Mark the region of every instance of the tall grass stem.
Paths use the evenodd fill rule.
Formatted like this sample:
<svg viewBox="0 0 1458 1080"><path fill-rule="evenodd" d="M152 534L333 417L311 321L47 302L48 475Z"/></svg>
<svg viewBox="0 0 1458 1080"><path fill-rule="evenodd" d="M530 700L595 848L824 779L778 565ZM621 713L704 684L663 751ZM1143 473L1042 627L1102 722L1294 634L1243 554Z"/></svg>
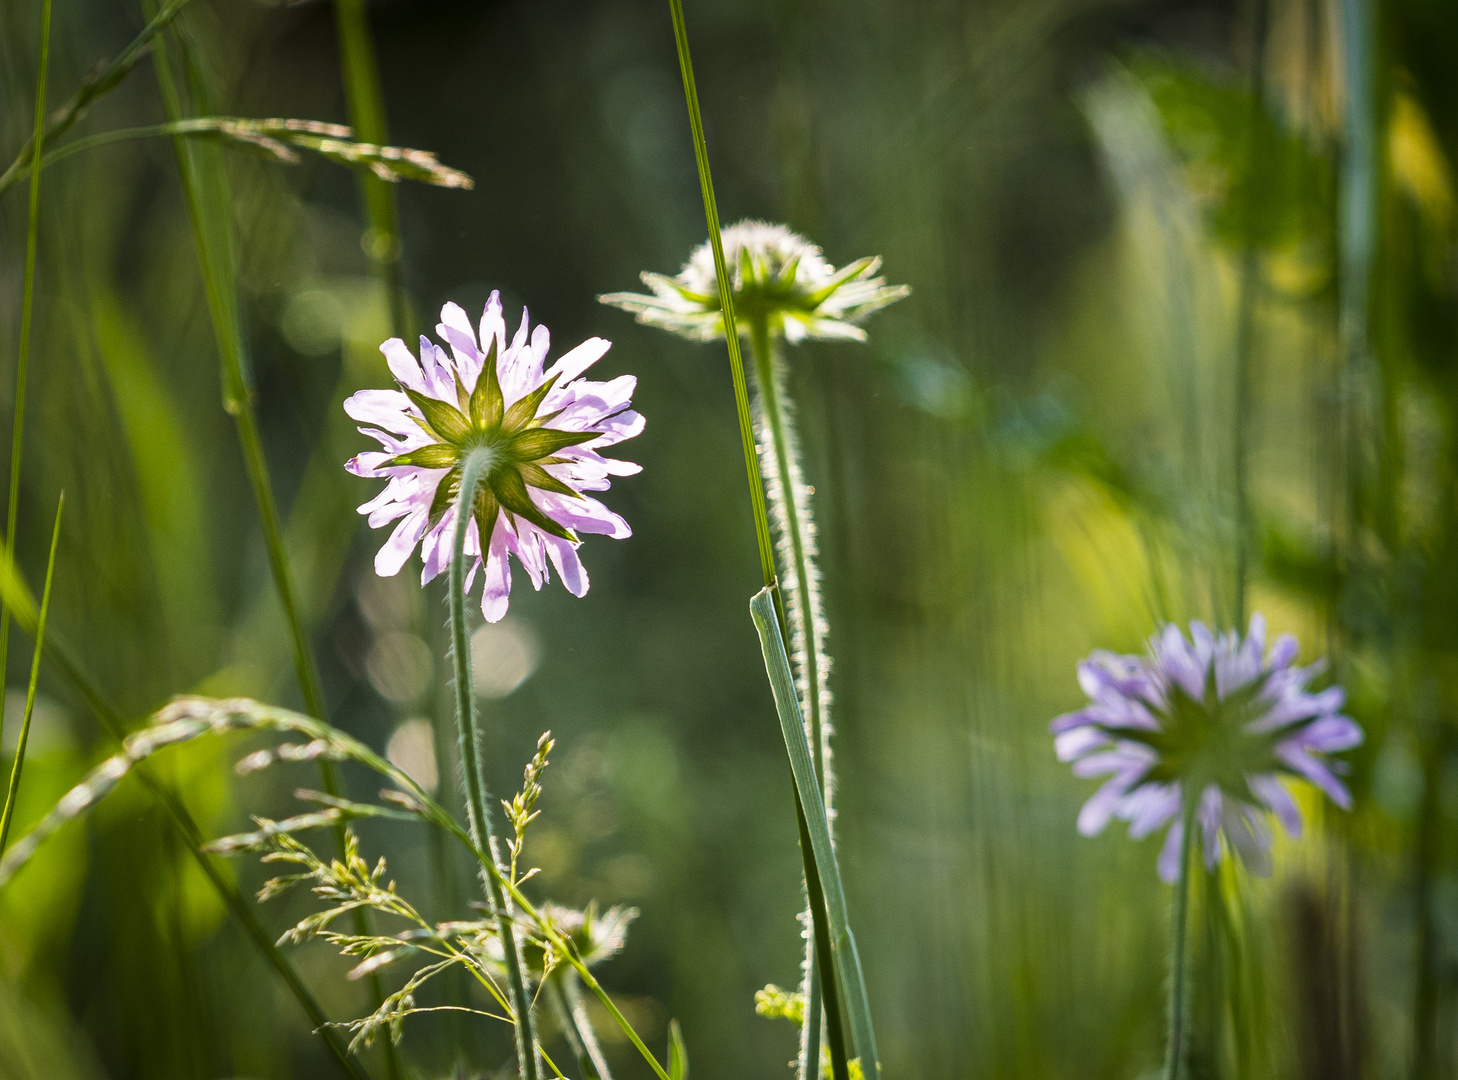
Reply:
<svg viewBox="0 0 1458 1080"><path fill-rule="evenodd" d="M388 143L388 127L376 51L364 0L335 0L336 23L349 121L359 139L377 146ZM412 331L409 307L401 278L401 246L398 207L393 185L368 171L359 172L359 185L368 225L364 240L365 251L375 263L386 292L394 334L408 339Z"/></svg>
<svg viewBox="0 0 1458 1080"><path fill-rule="evenodd" d="M5 538L7 545L6 559L13 559L15 551L29 354L33 327L35 275L39 228L40 189L45 136L45 105L49 61L52 0L42 0L41 17L41 37L35 93L28 212L19 345L17 357ZM0 688L4 682L8 668L8 646L11 617L9 605L0 600ZM0 694L0 734L4 726L4 701Z"/></svg>
<svg viewBox="0 0 1458 1080"><path fill-rule="evenodd" d="M49 607L55 562L65 497L63 492L58 501L43 590L35 634L35 645L28 684L22 724L3 811L0 811L0 856L4 853L16 803L31 725L45 638L45 629Z"/></svg>
<svg viewBox="0 0 1458 1080"><path fill-rule="evenodd" d="M471 840L499 868L500 864L485 785L481 773L481 749L471 674L470 640L465 611L465 543L478 484L484 481L496 457L490 449L477 449L468 456L462 468L449 576L451 639L456 697L456 719L461 742L462 769ZM536 1044L531 1014L531 998L525 985L522 960L514 933L509 906L499 878L483 868L482 883L496 917L513 1005L516 1047L521 1080L537 1080ZM483 553L490 543L489 535L480 536Z"/></svg>

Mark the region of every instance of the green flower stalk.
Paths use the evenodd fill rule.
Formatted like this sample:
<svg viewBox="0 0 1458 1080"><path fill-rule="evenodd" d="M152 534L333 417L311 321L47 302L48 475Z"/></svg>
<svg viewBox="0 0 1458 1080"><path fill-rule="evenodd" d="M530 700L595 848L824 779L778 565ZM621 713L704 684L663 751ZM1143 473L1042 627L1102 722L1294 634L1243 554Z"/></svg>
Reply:
<svg viewBox="0 0 1458 1080"><path fill-rule="evenodd" d="M730 273L737 333L749 341L754 369L754 419L757 445L775 539L777 571L783 594L797 689L829 827L834 821L830 662L817 556L816 527L810 503L813 488L806 484L782 344L814 339L867 340L858 323L870 314L910 294L907 286L889 286L877 274L881 259L867 256L836 271L815 245L786 227L747 219L722 231L723 252ZM600 301L633 312L639 322L664 328L691 340L708 341L724 338L725 327L712 248L707 242L694 251L678 275L641 274L652 294L614 293L601 296ZM810 912L804 913L806 947L803 990L807 1005L800 1065L801 1077L815 1078L821 1016Z"/></svg>

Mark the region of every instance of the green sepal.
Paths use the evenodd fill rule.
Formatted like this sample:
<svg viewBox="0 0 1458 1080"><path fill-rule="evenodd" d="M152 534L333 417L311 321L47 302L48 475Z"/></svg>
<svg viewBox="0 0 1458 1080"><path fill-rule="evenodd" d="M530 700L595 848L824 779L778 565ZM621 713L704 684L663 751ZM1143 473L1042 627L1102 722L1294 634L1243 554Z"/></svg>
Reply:
<svg viewBox="0 0 1458 1080"><path fill-rule="evenodd" d="M441 519L446 511L456 501L462 476L462 468L458 465L449 472L437 486L428 514L428 525L433 528Z"/></svg>
<svg viewBox="0 0 1458 1080"><path fill-rule="evenodd" d="M469 414L472 425L479 431L493 431L501 424L504 410L504 402L497 369L497 340L494 333L483 362L483 367L469 402Z"/></svg>
<svg viewBox="0 0 1458 1080"><path fill-rule="evenodd" d="M430 434L434 434L439 442L462 444L471 433L471 426L464 416L450 405L406 387L401 388L423 416Z"/></svg>
<svg viewBox="0 0 1458 1080"><path fill-rule="evenodd" d="M555 384L559 376L555 375L547 380L529 394L515 402L506 412L502 422L503 430L514 431L523 427L536 418L537 409Z"/></svg>
<svg viewBox="0 0 1458 1080"><path fill-rule="evenodd" d="M518 515L549 534L575 543L577 539L572 533L543 513L531 499L521 473L515 468L505 468L489 477L490 487L502 506L512 513Z"/></svg>
<svg viewBox="0 0 1458 1080"><path fill-rule="evenodd" d="M827 299L845 283L863 274L872 274L879 267L881 259L877 256L860 258L847 265L837 272L819 289L803 298L810 307L816 307Z"/></svg>
<svg viewBox="0 0 1458 1080"><path fill-rule="evenodd" d="M549 473L534 461L520 465L519 469L525 483L529 486L576 498L581 498L579 494L562 481Z"/></svg>
<svg viewBox="0 0 1458 1080"><path fill-rule="evenodd" d="M473 515L478 526L481 550L481 557L484 565L490 545L492 535L499 517L500 504L492 489L485 482L477 485L473 506Z"/></svg>
<svg viewBox="0 0 1458 1080"><path fill-rule="evenodd" d="M584 443L598 437L601 433L596 431L570 432L546 428L529 428L513 435L506 448L507 453L520 462L533 462L552 455L564 448Z"/></svg>
<svg viewBox="0 0 1458 1080"><path fill-rule="evenodd" d="M397 456L386 461L379 467L406 466L414 466L433 469L454 467L460 459L460 449L449 443L437 442Z"/></svg>

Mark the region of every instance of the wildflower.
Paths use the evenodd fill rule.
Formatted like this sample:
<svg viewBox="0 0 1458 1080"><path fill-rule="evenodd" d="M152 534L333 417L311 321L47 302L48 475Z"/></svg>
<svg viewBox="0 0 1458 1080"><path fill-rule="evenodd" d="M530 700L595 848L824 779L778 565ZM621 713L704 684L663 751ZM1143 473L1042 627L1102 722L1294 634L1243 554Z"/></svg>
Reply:
<svg viewBox="0 0 1458 1080"><path fill-rule="evenodd" d="M1345 694L1338 685L1313 693L1306 686L1325 667L1321 661L1304 668L1290 666L1299 648L1293 636L1283 634L1265 654L1266 622L1256 614L1244 639L1234 630L1217 638L1200 622L1191 623L1189 640L1172 624L1150 639L1148 657L1121 656L1098 650L1079 666L1079 683L1093 703L1053 721L1056 754L1081 777L1113 774L1079 812L1078 829L1084 836L1100 833L1112 817L1128 822L1131 838L1140 839L1173 820L1159 859L1160 877L1169 882L1177 877L1183 833L1181 810L1187 788L1198 801L1195 810L1207 866L1213 868L1222 856L1222 842L1256 873L1269 873L1272 836L1265 811L1273 812L1293 838L1301 835L1302 815L1281 777L1304 777L1344 809L1351 808L1351 795L1338 776L1347 766L1326 756L1362 743L1362 728L1340 712Z"/></svg>
<svg viewBox="0 0 1458 1080"><path fill-rule="evenodd" d="M400 521L375 558L375 570L382 576L396 575L419 544L423 559L422 585L449 566L463 463L472 451L490 451L492 462L477 490L465 543L468 592L484 560L483 615L493 623L505 615L511 586L510 555L516 556L537 590L549 577L549 561L571 593L583 596L589 579L578 557L579 533L598 533L621 539L631 534L626 521L583 492L607 490L611 477L638 473L639 465L603 457L600 450L642 432L644 419L628 407L637 380L627 375L602 383L579 377L609 349L608 340L590 338L544 369L550 337L544 325L530 331L526 310L509 346L499 296L493 292L476 333L461 307L447 303L436 332L450 346L450 354L422 335L418 360L398 337L380 346L400 389L362 389L345 402L344 408L384 449L359 454L345 466L356 475L389 479L383 492L359 508L373 528Z"/></svg>
<svg viewBox="0 0 1458 1080"><path fill-rule="evenodd" d="M808 338L865 340L865 333L856 325L863 317L910 294L907 286L886 286L884 278L874 276L882 263L879 257L861 258L837 271L826 261L819 247L785 227L747 219L722 231L721 238L732 285L736 318L743 325L761 317L767 321L771 332L793 343ZM706 341L724 337L724 327L712 247L707 241L694 251L677 277L645 272L640 276L653 294L616 293L600 296L601 301L634 313L639 322L665 328L690 339Z"/></svg>

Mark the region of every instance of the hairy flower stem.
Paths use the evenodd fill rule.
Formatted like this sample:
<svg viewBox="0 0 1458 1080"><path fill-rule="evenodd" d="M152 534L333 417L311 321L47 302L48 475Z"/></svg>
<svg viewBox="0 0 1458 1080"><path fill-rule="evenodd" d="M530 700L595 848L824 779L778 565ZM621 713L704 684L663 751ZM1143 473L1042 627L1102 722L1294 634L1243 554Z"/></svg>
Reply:
<svg viewBox="0 0 1458 1080"><path fill-rule="evenodd" d="M494 451L477 448L464 462L456 507L457 515L453 536L453 553L449 571L451 636L456 696L456 708L470 836L477 849L488 853L499 869L501 862L488 808L488 799L480 768L480 737L476 720L470 661L470 644L465 611L465 559L464 548L477 486L484 480L495 459ZM489 902L495 913L505 960L515 1016L515 1037L521 1080L537 1080L536 1044L531 1015L531 1000L525 985L521 955L516 942L507 900L499 878L483 870L482 881ZM489 535L480 537L483 549L490 543Z"/></svg>
<svg viewBox="0 0 1458 1080"><path fill-rule="evenodd" d="M1179 873L1174 886L1171 937L1171 971L1169 987L1168 1036L1163 1080L1179 1080L1186 1055L1188 1040L1186 938L1191 877L1190 866L1198 796L1186 793L1184 799Z"/></svg>
<svg viewBox="0 0 1458 1080"><path fill-rule="evenodd" d="M803 480L798 440L786 391L783 363L764 315L747 317L759 408L759 442L762 471L768 479L768 503L776 535L781 587L789 599L786 612L791 650L797 669L797 681L819 787L827 809L827 825L833 833L833 816L830 810L833 785L829 743L829 694L826 682L829 666L824 645L826 625L819 587L819 572L815 562L815 527L809 503L809 490ZM799 1068L801 1080L817 1080L819 1069L821 987L816 968L814 934L807 934L803 981L806 1009Z"/></svg>

